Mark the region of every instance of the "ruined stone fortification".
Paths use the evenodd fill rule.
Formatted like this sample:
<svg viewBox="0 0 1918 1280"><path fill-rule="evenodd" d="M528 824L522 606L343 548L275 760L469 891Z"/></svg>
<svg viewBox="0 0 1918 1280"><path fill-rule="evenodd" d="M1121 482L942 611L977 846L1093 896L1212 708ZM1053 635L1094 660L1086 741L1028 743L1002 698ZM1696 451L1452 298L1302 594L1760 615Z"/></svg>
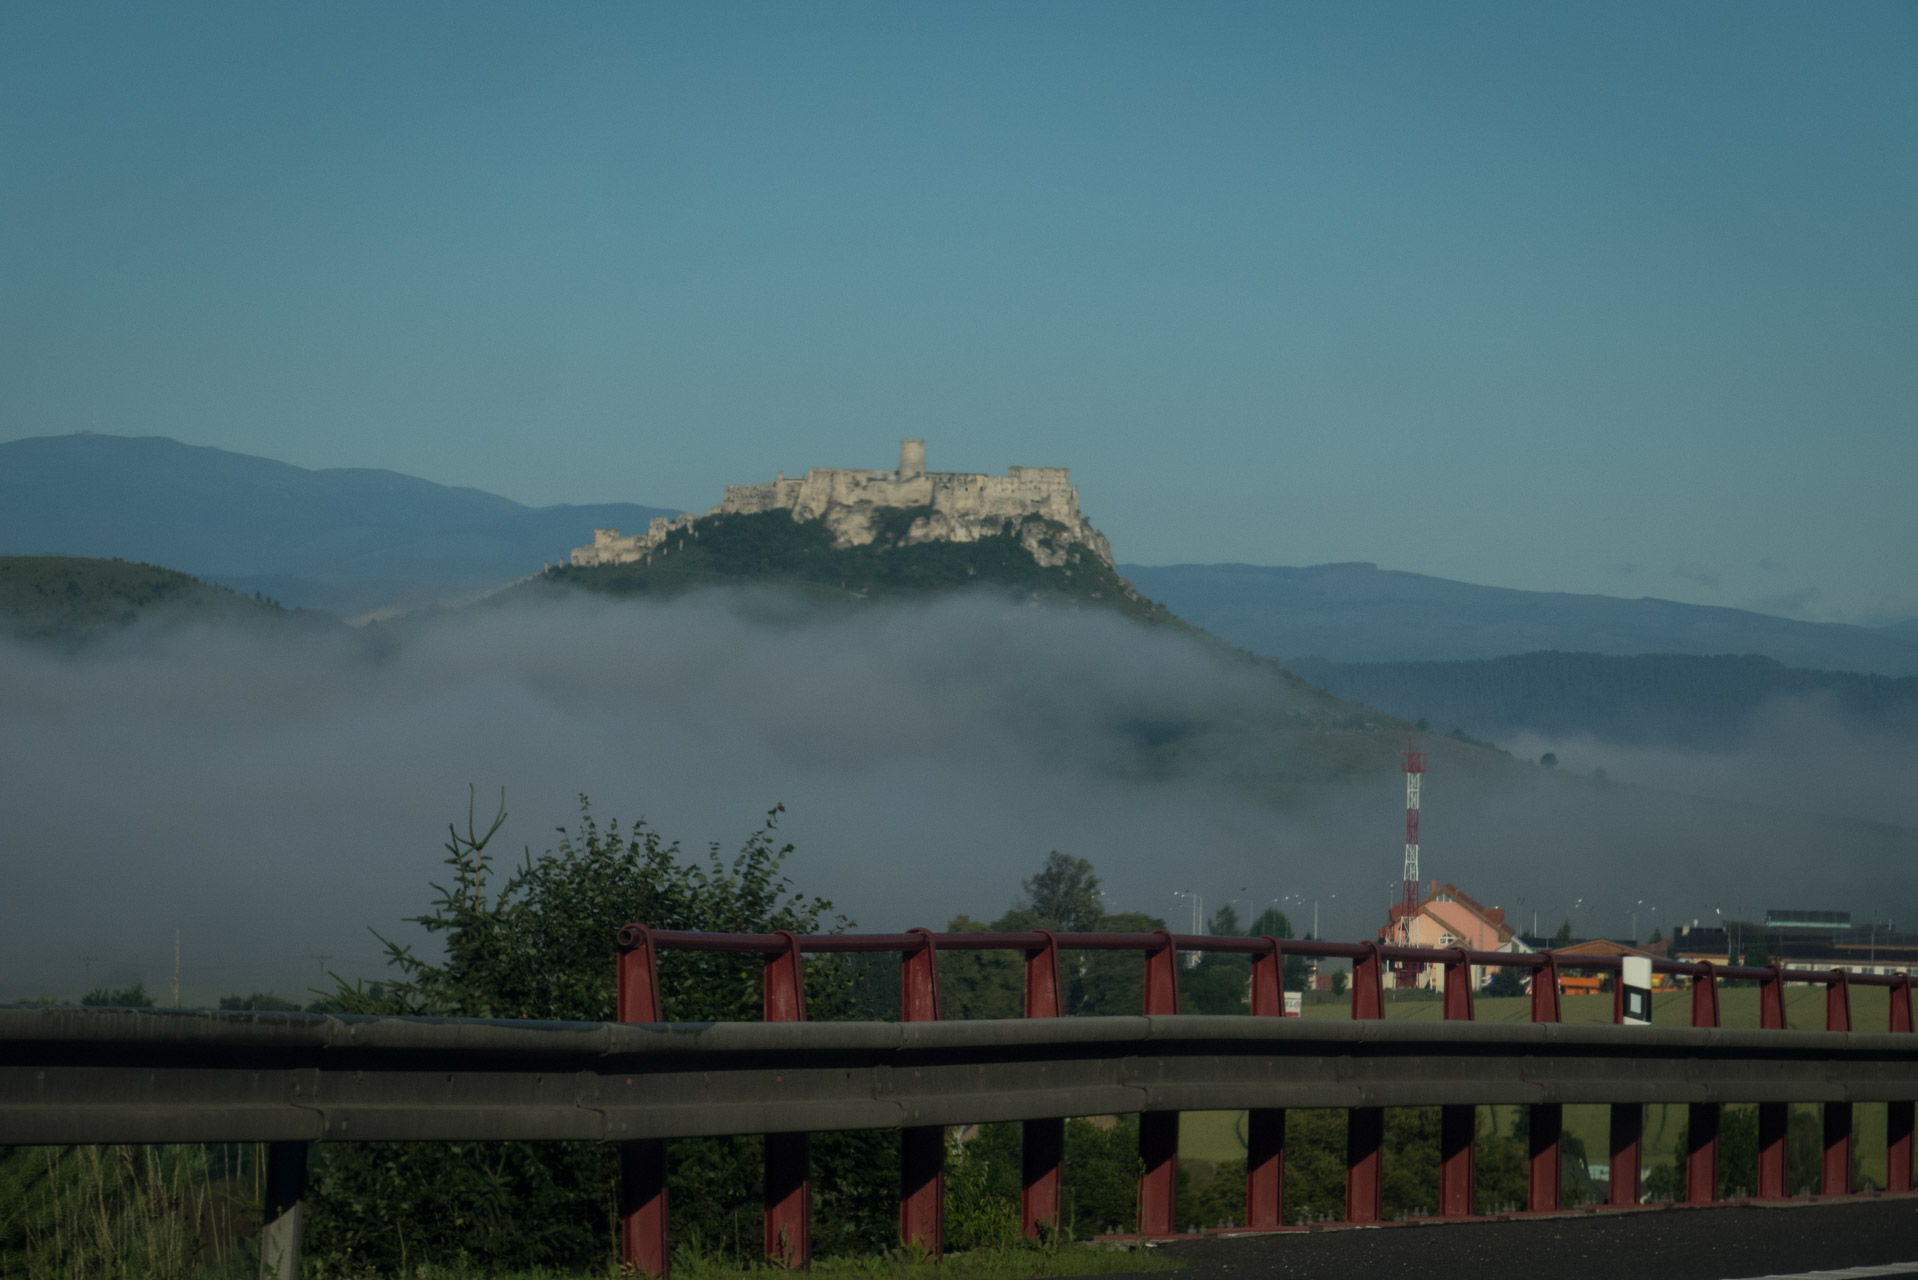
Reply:
<svg viewBox="0 0 1918 1280"><path fill-rule="evenodd" d="M1041 565L1066 564L1076 542L1112 566L1109 542L1083 517L1066 468L1012 467L1005 476L927 472L923 440L904 440L897 471L813 467L802 480L779 477L766 483L726 486L722 501L708 515L789 511L795 521L823 521L841 548L871 544L884 511L909 508L929 509L909 526L906 543L967 542L1013 530ZM683 514L675 519L654 518L646 534L623 536L615 529L596 529L593 545L573 549L570 562L577 567L628 563L647 559L673 528L690 528L697 517ZM1031 516L1064 527L1062 535Z"/></svg>

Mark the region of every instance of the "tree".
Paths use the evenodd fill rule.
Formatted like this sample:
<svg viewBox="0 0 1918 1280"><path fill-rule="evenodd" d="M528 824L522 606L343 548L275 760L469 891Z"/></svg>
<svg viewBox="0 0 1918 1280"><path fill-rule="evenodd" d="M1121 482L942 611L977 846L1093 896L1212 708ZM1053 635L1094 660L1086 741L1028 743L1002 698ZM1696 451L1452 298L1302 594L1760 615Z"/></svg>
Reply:
<svg viewBox="0 0 1918 1280"><path fill-rule="evenodd" d="M1268 907L1256 917L1246 932L1249 937L1268 936L1287 941L1293 937L1292 927L1286 914L1276 907Z"/></svg>
<svg viewBox="0 0 1918 1280"><path fill-rule="evenodd" d="M1143 933L1166 927L1163 919L1140 913L1106 913L1091 862L1053 851L1037 874L1021 883L1028 898L988 925L961 914L949 923L948 931L1021 932L1044 928L1065 932ZM941 954L939 969L942 1013L950 1019L1021 1017L1024 1006L1023 960L1014 952L989 951ZM1067 1015L1138 1014L1142 1009L1143 965L1136 951L1067 951L1061 956L1062 1002Z"/></svg>
<svg viewBox="0 0 1918 1280"><path fill-rule="evenodd" d="M687 857L643 823L600 827L582 796L579 824L553 850L524 860L501 879L488 846L506 822L504 808L481 833L470 810L465 832L449 827L447 878L418 924L444 947L439 959L387 940L388 962L399 976L382 987L343 983L327 999L336 1012L601 1021L613 1017L615 931L632 921L659 928L741 932L837 932L848 924L827 901L797 892L782 871L793 847L776 842L777 807L734 856ZM471 1256L491 1270L602 1269L609 1263L616 1223L617 1149L609 1143L326 1144L317 1155L309 1204L308 1251L330 1270L396 1270ZM716 1251L758 1255L762 1139L738 1138L676 1140L670 1148L671 1232ZM814 1138L815 1247L821 1254L885 1247L896 1228L897 1136L883 1133L832 1133ZM760 965L737 955L667 951L658 973L666 1014L675 1021L756 1020L761 1016ZM850 968L824 956L804 966L809 1017L844 1017L853 1000Z"/></svg>
<svg viewBox="0 0 1918 1280"><path fill-rule="evenodd" d="M1765 967L1771 964L1771 954L1765 941L1761 938L1752 942L1745 950L1743 961L1745 965L1756 967Z"/></svg>
<svg viewBox="0 0 1918 1280"><path fill-rule="evenodd" d="M1514 997L1527 995L1527 988L1525 971L1514 966L1499 966L1493 973L1486 988L1486 994L1491 997Z"/></svg>
<svg viewBox="0 0 1918 1280"><path fill-rule="evenodd" d="M1089 932L1097 930L1105 913L1098 879L1090 862L1053 850L1037 875L1023 881L1021 886L1027 896L1027 908L1043 922L1042 927L1068 932Z"/></svg>
<svg viewBox="0 0 1918 1280"><path fill-rule="evenodd" d="M255 992L244 996L238 994L221 997L218 1004L219 1009L225 1011L299 1011L302 1007L297 1002L285 999L271 993Z"/></svg>
<svg viewBox="0 0 1918 1280"><path fill-rule="evenodd" d="M153 998L145 991L142 983L137 983L130 987L111 989L103 987L93 989L83 996L81 1002L82 1006L93 1007L150 1008L155 1006Z"/></svg>
<svg viewBox="0 0 1918 1280"><path fill-rule="evenodd" d="M1275 907L1268 907L1256 917L1247 932L1250 937L1268 936L1282 940L1291 940L1294 935L1287 914ZM1285 990L1303 992L1310 984L1310 962L1300 956L1287 956L1284 962L1282 982Z"/></svg>
<svg viewBox="0 0 1918 1280"><path fill-rule="evenodd" d="M1572 925L1568 917L1553 935L1552 942L1555 947L1569 944L1574 940Z"/></svg>
<svg viewBox="0 0 1918 1280"><path fill-rule="evenodd" d="M1655 927L1652 932L1648 940L1649 944L1656 944L1663 941L1662 929Z"/></svg>
<svg viewBox="0 0 1918 1280"><path fill-rule="evenodd" d="M1557 767L1558 763L1558 759L1555 753L1549 751L1540 756L1539 763L1542 767L1549 769L1553 769Z"/></svg>

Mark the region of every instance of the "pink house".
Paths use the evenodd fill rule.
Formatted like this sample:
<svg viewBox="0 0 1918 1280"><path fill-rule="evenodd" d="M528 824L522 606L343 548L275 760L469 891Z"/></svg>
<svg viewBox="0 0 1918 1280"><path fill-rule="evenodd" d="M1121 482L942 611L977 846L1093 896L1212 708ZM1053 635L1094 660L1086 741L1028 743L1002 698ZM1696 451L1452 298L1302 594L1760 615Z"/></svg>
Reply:
<svg viewBox="0 0 1918 1280"><path fill-rule="evenodd" d="M1409 914L1403 906L1393 906L1388 912L1388 922L1377 934L1381 942L1432 948L1462 947L1482 951L1523 951L1528 949L1517 940L1516 932L1506 924L1502 908L1486 908L1451 884L1433 881L1428 894ZM1422 966L1416 977L1416 986L1434 989L1442 984L1442 968L1436 965ZM1473 966L1472 981L1476 989L1489 983L1491 971L1484 966Z"/></svg>

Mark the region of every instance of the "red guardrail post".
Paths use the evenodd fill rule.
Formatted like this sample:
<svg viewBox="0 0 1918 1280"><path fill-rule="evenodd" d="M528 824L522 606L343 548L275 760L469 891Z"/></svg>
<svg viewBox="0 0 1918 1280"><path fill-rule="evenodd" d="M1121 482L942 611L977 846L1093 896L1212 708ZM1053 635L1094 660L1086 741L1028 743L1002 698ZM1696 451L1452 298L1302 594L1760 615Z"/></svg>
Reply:
<svg viewBox="0 0 1918 1280"><path fill-rule="evenodd" d="M1841 1196L1850 1194L1850 1164L1853 1115L1851 1102L1826 1102L1823 1107L1824 1146L1821 1195ZM1852 1029L1848 972L1835 968L1827 981L1827 1031L1848 1032Z"/></svg>
<svg viewBox="0 0 1918 1280"><path fill-rule="evenodd" d="M764 1193L764 1255L775 1264L791 1269L810 1269L809 1221L810 1217L809 1135L805 1133L766 1134ZM805 1020L803 962L797 937L789 931L777 931L783 947L766 956L763 973L763 1015L767 1022L796 1022Z"/></svg>
<svg viewBox="0 0 1918 1280"><path fill-rule="evenodd" d="M1914 1099L1888 1101L1887 1108L1887 1167L1886 1188L1888 1192L1899 1193L1911 1191L1913 1182ZM1900 982L1889 990L1888 1030L1895 1033L1911 1033L1914 1029L1910 973L1900 975Z"/></svg>
<svg viewBox="0 0 1918 1280"><path fill-rule="evenodd" d="M666 1145L662 1139L621 1142L619 1203L621 1260L625 1267L636 1273L666 1280L670 1272ZM657 970L657 952L648 930L635 924L620 931L616 956L616 1021L654 1024L664 1020Z"/></svg>
<svg viewBox="0 0 1918 1280"><path fill-rule="evenodd" d="M1382 1219L1382 1184L1383 1108L1357 1107L1348 1109L1348 1132L1346 1186L1346 1221L1356 1223L1374 1223ZM1367 943L1367 954L1354 961L1352 977L1352 1019L1373 1020L1383 1018L1383 975L1385 966L1377 942Z"/></svg>
<svg viewBox="0 0 1918 1280"><path fill-rule="evenodd" d="M1440 1215L1447 1218L1470 1217L1473 1210L1473 1170L1476 1105L1454 1104L1442 1106L1440 1142ZM1443 971L1443 1012L1446 1020L1472 1021L1474 1017L1473 969L1468 952L1461 948L1445 961Z"/></svg>
<svg viewBox="0 0 1918 1280"><path fill-rule="evenodd" d="M1176 1231L1177 1154L1180 1113L1173 1111L1142 1112L1139 1119L1139 1148L1142 1171L1138 1182L1137 1215L1139 1234L1147 1236L1168 1236ZM1148 1016L1175 1015L1178 1011L1177 972L1178 953L1169 930L1155 930L1160 944L1144 952L1143 1012Z"/></svg>
<svg viewBox="0 0 1918 1280"><path fill-rule="evenodd" d="M1610 1176L1607 1203L1614 1208L1636 1207L1642 1191L1642 1161L1643 1105L1638 1103L1614 1103L1609 1106L1609 1162ZM1623 1025L1625 1016L1625 990L1623 967L1614 982L1614 1025Z"/></svg>
<svg viewBox="0 0 1918 1280"><path fill-rule="evenodd" d="M1529 1109L1529 1167L1527 1211L1536 1213L1553 1212L1559 1208L1561 1189L1562 1106L1558 1104L1532 1104ZM1532 974L1531 1015L1534 1023L1556 1023L1561 1021L1560 983L1556 958L1550 950L1542 953L1544 964Z"/></svg>
<svg viewBox="0 0 1918 1280"><path fill-rule="evenodd" d="M1758 1139L1757 1198L1761 1200L1780 1200L1786 1197L1789 1103L1784 1101L1760 1102L1758 1109ZM1769 975L1761 980L1759 1004L1761 1029L1782 1030L1786 1028L1785 975L1782 965L1774 961Z"/></svg>
<svg viewBox="0 0 1918 1280"><path fill-rule="evenodd" d="M1023 1127L1021 1208L1024 1236L1039 1240L1043 1231L1056 1234L1061 1225L1060 1204L1065 1118L1025 1120ZM1063 999L1056 938L1050 931L1040 930L1045 940L1042 946L1025 952L1025 1017L1062 1017Z"/></svg>
<svg viewBox="0 0 1918 1280"><path fill-rule="evenodd" d="M1717 1103L1691 1103L1688 1109L1686 1168L1686 1203L1698 1206L1717 1202L1718 1148L1721 1108ZM1696 1028L1717 1028L1720 1024L1718 990L1715 969L1709 961L1701 962L1703 973L1692 979L1692 1025Z"/></svg>
<svg viewBox="0 0 1918 1280"><path fill-rule="evenodd" d="M906 1128L901 1133L902 1185L899 1208L899 1230L901 1243L936 1258L943 1252L943 1167L945 1135L944 1126L920 1126ZM922 944L901 954L901 1019L905 1022L936 1021L940 1019L935 948L930 930L915 928L909 931L922 937Z"/></svg>
<svg viewBox="0 0 1918 1280"><path fill-rule="evenodd" d="M1272 1230L1283 1226L1285 1129L1285 1110L1281 1108L1256 1108L1248 1111L1245 1224L1251 1230ZM1260 939L1269 949L1253 957L1250 993L1250 1013L1256 1017L1284 1017L1283 952L1277 940L1269 935Z"/></svg>

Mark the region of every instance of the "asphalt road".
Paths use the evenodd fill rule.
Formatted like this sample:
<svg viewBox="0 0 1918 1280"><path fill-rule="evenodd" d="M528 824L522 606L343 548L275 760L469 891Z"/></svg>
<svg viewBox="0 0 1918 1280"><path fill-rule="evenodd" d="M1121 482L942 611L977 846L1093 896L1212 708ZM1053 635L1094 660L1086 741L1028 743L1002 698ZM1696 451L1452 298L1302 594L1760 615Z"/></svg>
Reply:
<svg viewBox="0 0 1918 1280"><path fill-rule="evenodd" d="M1552 1280L1613 1280L1619 1276L1660 1280L1729 1280L1875 1268L1864 1275L1918 1279L1918 1198L1900 1198L1851 1203L1804 1202L1780 1207L1748 1206L1587 1215L1480 1223L1417 1225L1174 1241L1163 1244L1164 1255L1186 1265L1180 1280L1316 1280L1351 1277L1369 1280L1442 1280L1447 1277L1522 1277Z"/></svg>

